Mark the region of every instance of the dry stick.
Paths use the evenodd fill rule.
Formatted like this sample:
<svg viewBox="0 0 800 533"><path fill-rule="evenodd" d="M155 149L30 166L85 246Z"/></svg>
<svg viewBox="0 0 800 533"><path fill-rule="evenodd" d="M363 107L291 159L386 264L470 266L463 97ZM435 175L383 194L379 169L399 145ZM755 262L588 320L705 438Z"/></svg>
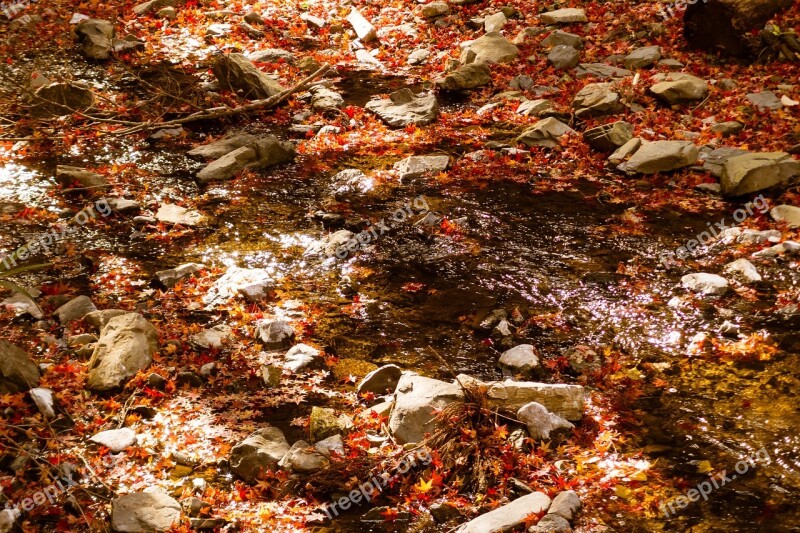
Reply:
<svg viewBox="0 0 800 533"><path fill-rule="evenodd" d="M142 123L131 128L110 132L113 135L125 135L141 131L147 131L166 128L200 120L215 119L233 116L272 107L280 103L294 93L304 88L315 79L328 71L332 67L326 64L293 87L266 99L256 101L233 108L214 108L201 111L182 118L160 123Z"/></svg>

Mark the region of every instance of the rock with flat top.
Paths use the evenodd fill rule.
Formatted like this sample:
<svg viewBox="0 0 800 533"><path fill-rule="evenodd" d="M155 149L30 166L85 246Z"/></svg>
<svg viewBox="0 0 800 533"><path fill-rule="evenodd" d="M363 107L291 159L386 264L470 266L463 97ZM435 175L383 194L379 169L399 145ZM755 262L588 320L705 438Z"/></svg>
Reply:
<svg viewBox="0 0 800 533"><path fill-rule="evenodd" d="M473 63L504 63L512 61L519 55L519 49L498 32L494 31L485 34L479 38L471 42L463 49L460 61L462 65Z"/></svg>
<svg viewBox="0 0 800 533"><path fill-rule="evenodd" d="M524 523L528 517L545 511L549 508L551 501L546 494L539 492L533 492L510 502L478 517L464 524L457 529L455 533L484 533L509 531Z"/></svg>
<svg viewBox="0 0 800 533"><path fill-rule="evenodd" d="M366 109L374 113L391 127L404 127L410 125L426 125L432 123L438 115L439 107L435 95L430 93L415 95L410 89L404 88L392 93L388 99L372 100L365 105Z"/></svg>
<svg viewBox="0 0 800 533"><path fill-rule="evenodd" d="M149 533L170 530L174 524L180 520L181 512L181 507L179 503L167 494L159 491L152 492L142 492L125 495L115 499L111 503L111 511L112 527L114 531L122 533Z"/></svg>
<svg viewBox="0 0 800 533"><path fill-rule="evenodd" d="M722 166L722 173L720 181L722 193L728 196L737 196L756 192L777 186L787 185L800 176L800 162L785 152L764 152L762 153L745 153L727 158Z"/></svg>
<svg viewBox="0 0 800 533"><path fill-rule="evenodd" d="M542 23L548 25L561 24L584 23L588 22L584 9L574 8L564 8L544 13L539 16Z"/></svg>
<svg viewBox="0 0 800 533"><path fill-rule="evenodd" d="M651 174L670 171L692 165L697 161L699 150L691 141L657 141L643 143L640 147L627 162L618 167L626 172L646 174Z"/></svg>

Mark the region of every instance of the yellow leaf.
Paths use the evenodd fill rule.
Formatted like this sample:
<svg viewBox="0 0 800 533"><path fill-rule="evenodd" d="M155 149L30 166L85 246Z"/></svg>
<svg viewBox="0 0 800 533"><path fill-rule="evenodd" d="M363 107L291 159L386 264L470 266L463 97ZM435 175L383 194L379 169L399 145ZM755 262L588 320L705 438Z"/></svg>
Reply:
<svg viewBox="0 0 800 533"><path fill-rule="evenodd" d="M415 487L417 491L422 493L426 493L433 489L433 479L427 482L422 478L421 478L419 482Z"/></svg>

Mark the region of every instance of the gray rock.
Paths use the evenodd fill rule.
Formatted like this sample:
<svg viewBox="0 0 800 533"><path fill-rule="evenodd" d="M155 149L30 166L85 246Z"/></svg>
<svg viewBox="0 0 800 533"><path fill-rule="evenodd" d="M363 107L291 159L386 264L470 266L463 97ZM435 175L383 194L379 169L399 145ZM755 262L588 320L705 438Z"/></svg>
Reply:
<svg viewBox="0 0 800 533"><path fill-rule="evenodd" d="M624 60L624 66L628 69L632 70L652 67L654 65L661 59L661 51L659 46L649 46L635 50L626 56Z"/></svg>
<svg viewBox="0 0 800 533"><path fill-rule="evenodd" d="M242 91L244 97L252 99L266 99L281 92L285 89L277 82L256 68L251 61L241 54L235 53L220 55L214 63L212 70L222 88Z"/></svg>
<svg viewBox="0 0 800 533"><path fill-rule="evenodd" d="M557 45L549 52L547 60L558 70L564 70L576 66L580 59L580 53L573 47L566 45Z"/></svg>
<svg viewBox="0 0 800 533"><path fill-rule="evenodd" d="M78 296L56 309L54 314L59 320L60 324L65 324L73 320L79 320L89 313L97 310L91 300L88 296Z"/></svg>
<svg viewBox="0 0 800 533"><path fill-rule="evenodd" d="M543 33L547 32L547 29L540 27L525 27L517 34L513 40L513 45L518 45L525 44L525 42ZM556 43L559 44L570 44L568 43Z"/></svg>
<svg viewBox="0 0 800 533"><path fill-rule="evenodd" d="M612 164L618 164L632 156L641 146L642 142L640 138L633 138L626 143L611 154L608 159Z"/></svg>
<svg viewBox="0 0 800 533"><path fill-rule="evenodd" d="M563 135L575 132L570 127L554 118L550 117L539 121L530 128L524 131L515 141L530 146L541 146L549 148L553 148L559 145L558 139Z"/></svg>
<svg viewBox="0 0 800 533"><path fill-rule="evenodd" d="M294 160L295 152L294 144L287 141L280 141L275 135L267 135L258 139L247 145L236 149L213 161L197 174L197 179L202 183L207 183L211 181L232 179L238 172L246 168L260 169Z"/></svg>
<svg viewBox="0 0 800 533"><path fill-rule="evenodd" d="M572 8L565 8L540 14L540 21L544 24L548 25L559 24L585 23L588 22L584 9Z"/></svg>
<svg viewBox="0 0 800 533"><path fill-rule="evenodd" d="M450 13L450 7L448 3L444 1L435 1L430 3L423 5L421 9L423 16L427 18L434 18L447 15Z"/></svg>
<svg viewBox="0 0 800 533"><path fill-rule="evenodd" d="M457 529L455 533L485 533L510 530L524 523L528 516L547 510L551 502L550 498L545 493L535 492L517 499L480 516L468 522Z"/></svg>
<svg viewBox="0 0 800 533"><path fill-rule="evenodd" d="M31 398L44 418L50 420L56 418L55 407L55 401L53 391L46 388L32 388L29 392Z"/></svg>
<svg viewBox="0 0 800 533"><path fill-rule="evenodd" d="M539 520L537 524L528 529L528 533L571 533L572 529L568 521L559 515L555 514L547 514Z"/></svg>
<svg viewBox="0 0 800 533"><path fill-rule="evenodd" d="M468 90L477 88L491 83L491 75L490 70L487 64L480 62L471 62L455 70L436 80L437 85L444 90Z"/></svg>
<svg viewBox="0 0 800 533"><path fill-rule="evenodd" d="M701 152L700 158L703 162L704 168L710 172L714 176L721 178L725 162L733 157L740 155L747 154L747 150L724 146L708 152Z"/></svg>
<svg viewBox="0 0 800 533"><path fill-rule="evenodd" d="M499 32L507 22L507 18L503 12L500 12L487 16L484 21L484 28L486 33L498 31Z"/></svg>
<svg viewBox="0 0 800 533"><path fill-rule="evenodd" d="M309 432L312 442L320 442L332 436L348 432L353 426L353 422L345 415L336 416L333 408L324 408L316 406L312 408L309 419Z"/></svg>
<svg viewBox="0 0 800 533"><path fill-rule="evenodd" d="M141 315L136 313L129 313L110 319L103 329L89 362L88 387L93 390L103 391L115 388L134 376L141 370L145 369L152 361L153 354L158 351L158 336L156 328Z"/></svg>
<svg viewBox="0 0 800 533"><path fill-rule="evenodd" d="M693 292L700 293L706 295L722 295L729 291L729 284L727 280L719 275L707 273L695 273L686 275L681 278L681 282L684 288Z"/></svg>
<svg viewBox="0 0 800 533"><path fill-rule="evenodd" d="M216 306L225 303L230 299L243 293L251 293L260 291L265 292L272 289L274 281L271 275L267 270L258 268L247 269L233 266L229 268L224 275L219 278L203 298L203 303L209 306ZM255 287L261 287L257 291Z"/></svg>
<svg viewBox="0 0 800 533"><path fill-rule="evenodd" d="M360 12L359 10L353 7L346 18L347 22L350 23L359 39L364 42L369 42L377 37L376 29Z"/></svg>
<svg viewBox="0 0 800 533"><path fill-rule="evenodd" d="M460 60L463 65L474 63L503 63L512 61L519 55L519 49L498 32L490 32L469 43L462 52Z"/></svg>
<svg viewBox="0 0 800 533"><path fill-rule="evenodd" d="M344 250L346 256L347 251L353 252L359 249L359 242L354 238L355 234L348 230L343 229L326 235L323 239L314 243L308 247L304 254L306 256L316 256L323 255L328 257L332 257Z"/></svg>
<svg viewBox="0 0 800 533"><path fill-rule="evenodd" d="M525 424L527 428L529 436L536 441L550 440L552 432L564 430L565 431L573 429L574 425L560 416L550 412L542 405L536 402L531 402L520 408L517 413L517 418Z"/></svg>
<svg viewBox="0 0 800 533"><path fill-rule="evenodd" d="M786 223L789 228L795 228L800 227L800 207L789 205L777 205L770 212L770 214L775 221Z"/></svg>
<svg viewBox="0 0 800 533"><path fill-rule="evenodd" d="M759 111L770 110L777 110L783 107L781 100L773 91L762 91L758 93L750 93L746 95L746 97L750 103L754 105Z"/></svg>
<svg viewBox="0 0 800 533"><path fill-rule="evenodd" d="M458 518L462 516L457 505L449 502L439 502L430 506L429 510L434 520L437 524L442 524Z"/></svg>
<svg viewBox="0 0 800 533"><path fill-rule="evenodd" d="M378 395L382 395L395 390L403 372L401 368L396 365L389 364L372 371L365 376L357 386L357 394L360 395L367 393L372 393Z"/></svg>
<svg viewBox="0 0 800 533"><path fill-rule="evenodd" d="M177 16L177 10L173 7L169 6L161 9L157 12L157 17L159 18L171 20L175 19Z"/></svg>
<svg viewBox="0 0 800 533"><path fill-rule="evenodd" d="M113 530L118 532L133 533L151 533L155 531L165 531L169 529L181 518L181 507L179 503L163 492L140 492L122 496L113 500L111 514Z"/></svg>
<svg viewBox="0 0 800 533"><path fill-rule="evenodd" d="M795 160L792 156L784 152L766 152L764 153L747 153L728 158L723 165L721 178L722 194L730 196L737 196L763 190L775 186L789 184L793 179L800 175L800 161Z"/></svg>
<svg viewBox="0 0 800 533"><path fill-rule="evenodd" d="M114 33L114 25L108 21L96 19L88 19L82 21L76 25L74 31L82 52L87 58L102 60L109 58L113 42Z"/></svg>
<svg viewBox="0 0 800 533"><path fill-rule="evenodd" d="M346 169L338 173L332 177L330 186L332 194L337 198L342 198L355 193L365 193L372 189L374 185L374 181L366 176L361 170L355 169Z"/></svg>
<svg viewBox="0 0 800 533"><path fill-rule="evenodd" d="M203 226L208 224L210 218L196 210L192 210L178 205L165 203L161 205L156 213L155 217L157 221L169 224L179 225L191 227L198 226Z"/></svg>
<svg viewBox="0 0 800 533"><path fill-rule="evenodd" d="M422 441L426 433L432 432L439 427L438 422L434 420L434 410L440 409L453 402L463 401L463 392L460 385L441 381L412 374L403 374L397 384L395 404L388 423L389 430L399 443L416 443Z"/></svg>
<svg viewBox="0 0 800 533"><path fill-rule="evenodd" d="M727 274L737 276L748 282L757 282L762 280L762 278L755 266L751 262L743 258L737 260L727 264L724 270Z"/></svg>
<svg viewBox="0 0 800 533"><path fill-rule="evenodd" d="M554 514L570 521L574 519L581 507L581 502L579 497L575 491L571 490L567 490L559 493L553 500L549 510L548 509L548 514Z"/></svg>
<svg viewBox="0 0 800 533"><path fill-rule="evenodd" d="M40 378L38 366L28 356L26 352L17 346L6 341L0 339L0 394L17 393L27 391L38 386Z"/></svg>
<svg viewBox="0 0 800 533"><path fill-rule="evenodd" d="M699 150L691 141L656 141L654 142L644 142L627 162L618 167L626 172L649 174L669 171L692 165L697 161Z"/></svg>
<svg viewBox="0 0 800 533"><path fill-rule="evenodd" d="M41 293L38 289L30 287L23 287L26 291L28 295L16 292L4 300L0 301L0 309L12 310L18 315L28 315L39 320L43 318L43 313L34 300L29 299L39 297Z"/></svg>
<svg viewBox="0 0 800 533"><path fill-rule="evenodd" d="M69 115L77 111L84 111L92 106L94 102L94 96L90 89L74 83L63 83L57 82L39 87L35 92L32 101L31 113L34 117L41 118Z"/></svg>
<svg viewBox="0 0 800 533"><path fill-rule="evenodd" d="M314 444L314 448L321 454L326 457L330 457L333 455L340 457L344 457L344 445L342 437L339 433L321 440Z"/></svg>
<svg viewBox="0 0 800 533"><path fill-rule="evenodd" d="M466 386L471 384L486 388L487 403L491 406L501 406L516 410L528 403L536 402L541 404L550 411L570 421L576 421L582 418L585 406L584 391L583 387L576 385L554 384L506 380L501 382L483 382L462 374L457 377L458 381Z"/></svg>
<svg viewBox="0 0 800 533"><path fill-rule="evenodd" d="M437 100L433 94L414 95L410 89L405 88L392 93L389 99L372 100L366 104L365 108L379 116L386 123L394 127L402 127L413 124L420 125L430 124L437 118L439 108Z"/></svg>
<svg viewBox="0 0 800 533"><path fill-rule="evenodd" d="M742 123L735 121L725 121L727 122L716 123L711 127L711 131L716 133L720 133L724 136L734 135L740 132L745 127Z"/></svg>
<svg viewBox="0 0 800 533"><path fill-rule="evenodd" d="M633 127L630 123L623 121L614 122L595 127L585 131L583 135L585 141L594 149L607 152L616 150L630 141L633 137Z"/></svg>
<svg viewBox="0 0 800 533"><path fill-rule="evenodd" d="M312 93L311 104L312 109L316 112L335 111L344 106L344 99L340 94L329 89L321 85L318 85L311 88L310 92Z"/></svg>
<svg viewBox="0 0 800 533"><path fill-rule="evenodd" d="M135 432L128 428L123 428L119 429L102 431L89 438L91 442L107 448L113 453L118 453L123 451L128 448L137 444L137 437Z"/></svg>
<svg viewBox="0 0 800 533"><path fill-rule="evenodd" d="M511 80L509 84L509 88L513 90L526 91L532 89L534 86L534 80L530 76L526 75L520 75L515 77Z"/></svg>
<svg viewBox="0 0 800 533"><path fill-rule="evenodd" d="M223 342L232 336L233 332L230 326L224 324L220 324L211 328L190 336L189 341L194 347L202 349L219 349L223 347Z"/></svg>
<svg viewBox="0 0 800 533"><path fill-rule="evenodd" d="M217 159L241 147L250 145L260 138L255 135L243 132L232 132L227 134L222 138L211 143L199 146L189 151L187 154L192 157L208 159Z"/></svg>
<svg viewBox="0 0 800 533"><path fill-rule="evenodd" d="M290 449L283 433L280 429L273 427L267 427L251 434L242 442L233 447L231 451L230 462L231 470L241 478L250 483L254 483L266 470L274 470Z"/></svg>
<svg viewBox="0 0 800 533"><path fill-rule="evenodd" d="M709 93L709 87L706 81L698 77L682 73L671 73L664 75L660 75L654 76L653 80L660 80L649 89L656 97L671 105L704 100Z"/></svg>
<svg viewBox="0 0 800 533"><path fill-rule="evenodd" d="M310 473L318 471L328 466L329 462L328 458L306 442L301 440L294 443L281 462L281 466L289 468L295 472L302 473Z"/></svg>
<svg viewBox="0 0 800 533"><path fill-rule="evenodd" d="M583 38L577 35L559 30L550 33L550 34L540 42L540 45L546 49L551 49L557 46L562 45L569 46L576 49L583 49Z"/></svg>
<svg viewBox="0 0 800 533"><path fill-rule="evenodd" d="M555 112L555 111L552 101L545 99L538 99L534 100L523 100L517 108L516 113L520 115L541 117Z"/></svg>
<svg viewBox="0 0 800 533"><path fill-rule="evenodd" d="M537 351L533 345L527 344L521 344L502 353L499 359L498 364L503 371L504 376L514 377L517 374L525 374L529 375L539 371L541 367Z"/></svg>
<svg viewBox="0 0 800 533"><path fill-rule="evenodd" d="M430 51L426 49L417 49L410 54L407 61L409 65L418 65L425 64L430 56Z"/></svg>
<svg viewBox="0 0 800 533"><path fill-rule="evenodd" d="M292 372L296 372L310 365L320 357L320 351L306 344L301 343L291 347L285 355L283 367L292 371ZM288 329L284 331L288 333Z"/></svg>
<svg viewBox="0 0 800 533"><path fill-rule="evenodd" d="M154 281L166 288L171 288L180 281L193 275L205 268L205 265L197 263L186 263L176 267L173 269L158 271L155 274Z"/></svg>
<svg viewBox="0 0 800 533"><path fill-rule="evenodd" d="M256 323L256 336L267 350L274 350L288 348L293 342L295 335L294 330L286 320L275 318L277 319L268 319L262 320Z"/></svg>
<svg viewBox="0 0 800 533"><path fill-rule="evenodd" d="M108 203L113 211L122 214L133 214L137 213L142 209L139 203L133 200L118 197L116 198L108 198Z"/></svg>
<svg viewBox="0 0 800 533"><path fill-rule="evenodd" d="M675 71L683 69L686 66L678 60L667 58L669 59L662 59L658 62L658 66L666 67L670 70Z"/></svg>
<svg viewBox="0 0 800 533"><path fill-rule="evenodd" d="M84 319L86 322L101 331L112 318L123 315L128 314L129 311L118 309L109 309L105 310L99 310L91 312L85 315Z"/></svg>
<svg viewBox="0 0 800 533"><path fill-rule="evenodd" d="M591 76L603 79L610 78L624 78L629 76L633 76L633 72L626 69L600 63L581 63L575 70L576 76L579 80Z"/></svg>
<svg viewBox="0 0 800 533"><path fill-rule="evenodd" d="M258 50L247 54L247 58L253 62L270 63L278 62L282 61L293 65L296 60L295 55L285 49L271 48Z"/></svg>
<svg viewBox="0 0 800 533"><path fill-rule="evenodd" d="M175 0L150 0L134 6L133 11L136 15L143 15L149 13L154 12L166 6L172 6L175 4Z"/></svg>
<svg viewBox="0 0 800 533"><path fill-rule="evenodd" d="M577 93L572 103L572 107L576 110L576 116L581 117L593 117L606 115L614 113L621 110L620 95L613 90L613 84L609 83L593 83L587 85Z"/></svg>
<svg viewBox="0 0 800 533"><path fill-rule="evenodd" d="M404 181L418 179L430 175L434 175L447 169L449 165L449 156L445 155L429 155L427 156L411 156L397 162L393 166L394 170L399 174L400 179Z"/></svg>

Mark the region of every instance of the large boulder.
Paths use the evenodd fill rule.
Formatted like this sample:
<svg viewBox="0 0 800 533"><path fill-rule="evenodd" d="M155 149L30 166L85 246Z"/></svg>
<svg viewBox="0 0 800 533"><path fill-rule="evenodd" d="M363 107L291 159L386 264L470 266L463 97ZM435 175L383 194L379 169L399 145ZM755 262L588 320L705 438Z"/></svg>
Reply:
<svg viewBox="0 0 800 533"><path fill-rule="evenodd" d="M156 328L141 315L136 313L129 313L110 319L103 329L89 363L88 386L92 390L104 391L118 387L144 369L152 362L153 355L158 349L158 334Z"/></svg>
<svg viewBox="0 0 800 533"><path fill-rule="evenodd" d="M645 142L626 163L621 164L619 168L626 172L649 174L669 171L692 165L697 161L699 150L691 141L657 141L653 142Z"/></svg>
<svg viewBox="0 0 800 533"><path fill-rule="evenodd" d="M786 185L794 178L800 176L800 162L785 152L768 152L766 153L747 153L728 158L722 166L721 185L722 193L729 196L737 196L755 192L779 185Z"/></svg>
<svg viewBox="0 0 800 533"><path fill-rule="evenodd" d="M441 77L436 80L437 85L443 89L452 91L459 90L468 90L477 88L491 83L491 74L488 65L482 62L474 62L465 65Z"/></svg>
<svg viewBox="0 0 800 533"><path fill-rule="evenodd" d="M554 118L550 117L539 121L531 127L525 130L515 141L524 144L530 147L535 146L541 146L551 148L557 147L559 143L558 139L566 134L574 133L574 130L565 124Z"/></svg>
<svg viewBox="0 0 800 533"><path fill-rule="evenodd" d="M462 64L479 63L503 63L512 61L519 55L519 49L498 32L490 32L469 43L462 52L460 60Z"/></svg>
<svg viewBox="0 0 800 533"><path fill-rule="evenodd" d="M217 78L221 87L235 91L241 90L244 97L252 99L266 99L283 91L284 87L254 66L252 62L243 55L236 53L232 53L225 55L220 55L215 62L212 69L214 74Z"/></svg>
<svg viewBox="0 0 800 533"><path fill-rule="evenodd" d="M443 408L451 403L463 401L463 391L460 385L456 383L448 383L434 379L412 374L403 374L399 380L395 393L396 399L389 421L389 430L400 444L421 442L426 434L434 431L439 427L435 419L434 411Z"/></svg>
<svg viewBox="0 0 800 533"><path fill-rule="evenodd" d="M275 135L267 135L256 140L248 145L240 147L215 160L197 174L198 180L203 184L211 181L231 179L239 172L246 168L259 169L290 161L295 157L295 149L293 143L286 141L280 141Z"/></svg>
<svg viewBox="0 0 800 533"><path fill-rule="evenodd" d="M390 94L390 99L372 100L365 105L366 109L374 113L390 126L397 127L404 127L411 124L420 125L430 124L436 119L439 109L435 95L429 94L415 95L410 89L404 88Z"/></svg>
<svg viewBox="0 0 800 533"><path fill-rule="evenodd" d="M114 531L129 533L149 533L169 530L181 517L181 505L166 493L153 491L154 492L143 492L124 495L112 501L112 527Z"/></svg>
<svg viewBox="0 0 800 533"><path fill-rule="evenodd" d="M669 104L678 104L703 100L708 94L709 88L706 81L698 77L683 73L670 73L665 75L661 74L653 77L658 82L649 89L658 98Z"/></svg>
<svg viewBox="0 0 800 533"><path fill-rule="evenodd" d="M611 114L616 112L621 109L620 95L614 91L614 87L612 83L593 83L587 85L579 91L573 99L572 106L575 110L576 117L593 117Z"/></svg>
<svg viewBox="0 0 800 533"><path fill-rule="evenodd" d="M89 58L102 60L110 58L110 52L112 48L114 35L114 25L108 21L97 19L86 19L77 24L74 31L82 52Z"/></svg>
<svg viewBox="0 0 800 533"><path fill-rule="evenodd" d="M232 448L230 458L230 465L232 471L247 482L254 483L267 470L274 470L290 449L289 445L282 431L275 427L267 427L254 432L242 442Z"/></svg>
<svg viewBox="0 0 800 533"><path fill-rule="evenodd" d="M491 533L511 530L524 523L530 515L541 513L549 508L551 501L546 494L539 492L533 492L482 515L464 524L457 529L455 533Z"/></svg>
<svg viewBox="0 0 800 533"><path fill-rule="evenodd" d="M17 346L6 341L0 339L0 394L16 393L27 391L34 387L38 386L40 378L38 367L35 362L30 359L25 351Z"/></svg>

